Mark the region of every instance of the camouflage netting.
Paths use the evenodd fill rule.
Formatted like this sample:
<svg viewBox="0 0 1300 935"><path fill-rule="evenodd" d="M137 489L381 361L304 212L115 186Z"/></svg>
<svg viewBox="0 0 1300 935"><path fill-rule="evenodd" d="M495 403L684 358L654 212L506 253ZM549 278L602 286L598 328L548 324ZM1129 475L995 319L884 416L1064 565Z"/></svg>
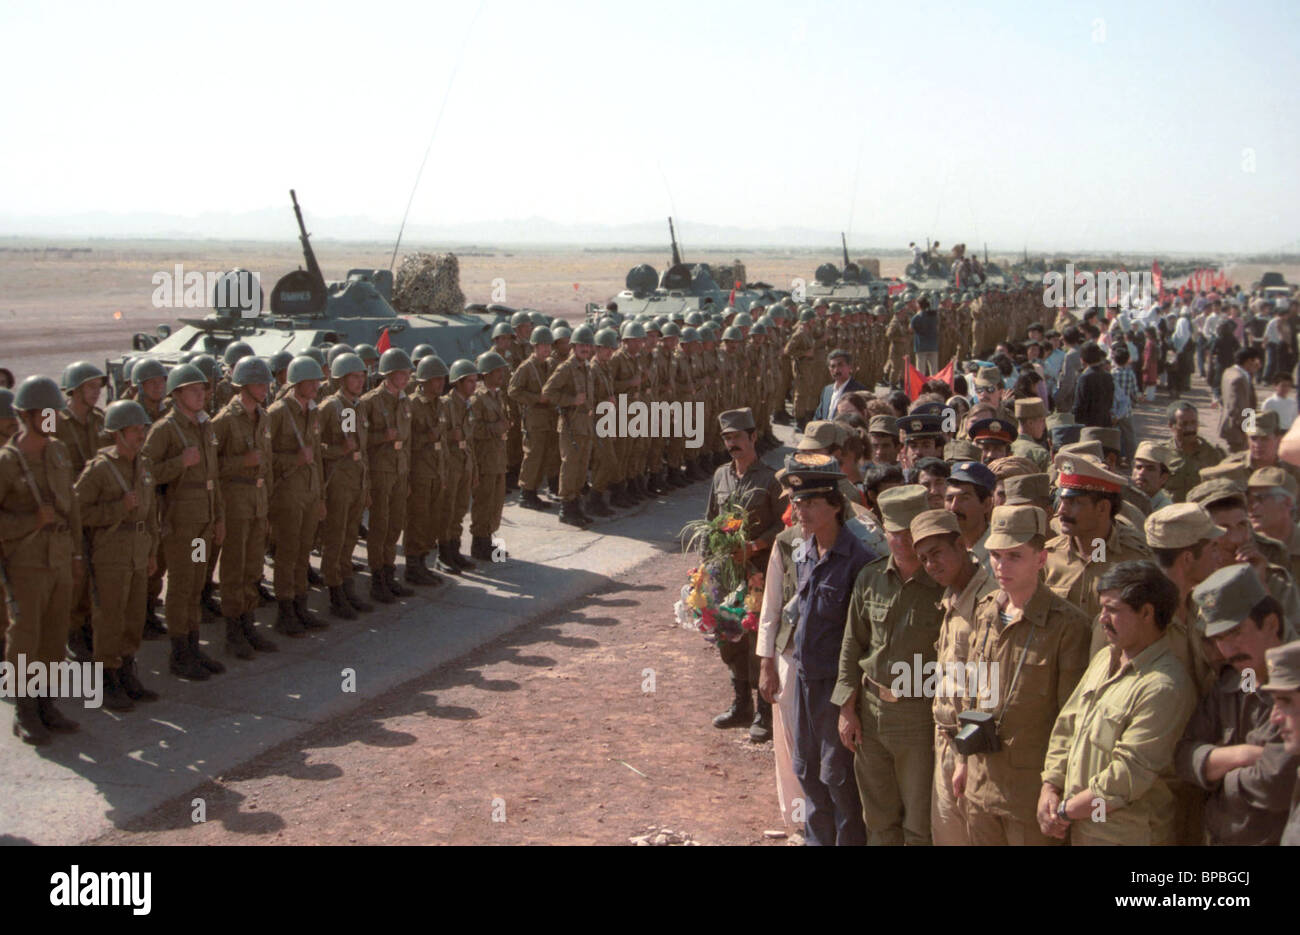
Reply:
<svg viewBox="0 0 1300 935"><path fill-rule="evenodd" d="M404 315L429 314L458 314L464 310L465 298L459 284L458 259L451 253L444 255L417 253L403 257L397 272L392 304L397 312Z"/></svg>
<svg viewBox="0 0 1300 935"><path fill-rule="evenodd" d="M743 263L738 259L730 264L714 263L708 264L712 277L719 288L725 290L730 290L735 282L747 283L746 270Z"/></svg>

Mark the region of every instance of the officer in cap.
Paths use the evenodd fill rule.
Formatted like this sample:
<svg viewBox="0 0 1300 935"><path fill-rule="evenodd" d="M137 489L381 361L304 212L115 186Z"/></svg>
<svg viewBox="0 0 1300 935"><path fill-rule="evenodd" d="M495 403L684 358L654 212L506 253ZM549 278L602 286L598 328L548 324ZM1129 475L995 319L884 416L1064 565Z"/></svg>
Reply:
<svg viewBox="0 0 1300 935"><path fill-rule="evenodd" d="M1036 473L1018 475L1001 480L999 486L1002 491L1002 502L995 505L1026 505L1037 506L1050 516L1053 512L1050 478L1046 473Z"/></svg>
<svg viewBox="0 0 1300 935"><path fill-rule="evenodd" d="M259 587L270 529L270 495L273 461L270 418L265 408L273 376L265 360L245 355L235 363L230 379L237 393L214 417L212 425L223 470L220 485L226 516L226 536L220 554L221 611L226 623L226 653L242 659L251 659L255 651L276 652L276 644L257 632L253 615L260 603Z"/></svg>
<svg viewBox="0 0 1300 935"><path fill-rule="evenodd" d="M990 568L986 541L989 534L989 525L994 503L997 478L984 463L973 461L958 461L953 464L945 489L944 500L945 508L956 516L966 545L984 568Z"/></svg>
<svg viewBox="0 0 1300 935"><path fill-rule="evenodd" d="M0 584L8 594L10 610L5 646L5 661L15 667L33 662L49 665L63 662L71 599L84 574L80 512L73 488L72 462L67 447L55 437L57 415L67 404L59 386L49 377L31 376L18 386L11 404L19 419L19 432L0 449L0 523L15 536L0 543ZM60 712L50 697L15 697L14 734L25 742L38 745L49 742L49 732L74 732L79 726Z"/></svg>
<svg viewBox="0 0 1300 935"><path fill-rule="evenodd" d="M162 551L167 568L166 617L172 648L169 669L174 675L191 680L202 680L225 671L224 665L206 654L201 648L199 628L200 614L199 604L212 548L225 540L224 503L219 483L220 471L218 440L205 409L209 384L201 370L191 364L181 364L169 373L166 386L173 404L165 416L152 424L143 450L152 468L155 483L162 489Z"/></svg>
<svg viewBox="0 0 1300 935"><path fill-rule="evenodd" d="M406 352L398 348L388 348L380 359L377 370L383 382L361 397L361 410L368 427L368 470L371 488L371 503L367 552L371 578L371 598L383 603L392 603L397 597L410 597L414 592L396 579L396 545L405 524L410 462L411 402L405 390L411 379L413 366Z"/></svg>
<svg viewBox="0 0 1300 935"><path fill-rule="evenodd" d="M146 459L141 454L150 421L144 409L135 401L121 400L110 405L105 415L105 427L114 443L100 450L76 482L75 491L90 549L89 559L94 593L93 638L95 662L103 664L104 706L115 711L132 710L135 701L155 701L158 695L140 684L135 660L142 638L148 584L159 534L153 477Z"/></svg>
<svg viewBox="0 0 1300 935"><path fill-rule="evenodd" d="M900 435L897 418L884 414L872 416L868 425L868 436L871 448L871 459L873 463L880 465L897 464L899 460L899 441Z"/></svg>
<svg viewBox="0 0 1300 935"><path fill-rule="evenodd" d="M916 464L921 460L928 457L942 457L944 442L942 427L943 416L936 414L912 413L898 420L896 424L903 434L904 446L910 470L914 470Z"/></svg>
<svg viewBox="0 0 1300 935"><path fill-rule="evenodd" d="M518 407L522 429L523 456L520 471L520 506L533 510L548 510L552 505L537 495L543 479L558 475L560 462L555 408L542 391L556 365L551 356L554 342L551 330L545 326L539 326L532 331L529 338L532 353L514 372L510 379L508 394Z"/></svg>
<svg viewBox="0 0 1300 935"><path fill-rule="evenodd" d="M1019 437L1014 424L1000 418L983 418L972 423L969 427L970 437L980 449L983 463L987 464L1011 455L1011 444Z"/></svg>
<svg viewBox="0 0 1300 935"><path fill-rule="evenodd" d="M590 524L591 518L582 511L579 498L586 480L592 453L594 426L593 416L595 400L594 376L587 364L594 354L594 334L589 325L581 325L572 333L572 354L556 367L543 386L542 395L556 407L560 415L559 424L561 523L583 527Z"/></svg>
<svg viewBox="0 0 1300 935"><path fill-rule="evenodd" d="M345 353L331 361L331 377L336 389L320 406L321 450L326 513L321 538L321 576L330 596L331 614L342 619L354 619L357 612L371 612L375 607L360 597L355 588L352 558L359 535L362 516L371 499L367 456L370 430L361 403L368 378L365 364L357 354Z"/></svg>
<svg viewBox="0 0 1300 935"><path fill-rule="evenodd" d="M446 522L446 447L444 439L443 396L449 369L436 354L428 354L419 361L415 374L417 389L411 396L412 413L410 491L404 536L405 563L404 580L413 586L440 585L444 579L425 565L425 556L436 549Z"/></svg>
<svg viewBox="0 0 1300 935"><path fill-rule="evenodd" d="M1173 502L1168 493L1163 489L1170 475L1169 463L1172 456L1170 451L1161 443L1147 440L1138 444L1134 457L1131 474L1131 483L1148 498L1152 512L1169 505Z"/></svg>
<svg viewBox="0 0 1300 935"><path fill-rule="evenodd" d="M475 361L460 359L452 363L448 376L450 388L443 397L444 437L446 441L446 521L439 540L438 569L453 575L461 575L464 571L476 567L474 561L460 553L464 519L470 505L470 496L476 468L471 437L470 405L476 390L479 374Z"/></svg>
<svg viewBox="0 0 1300 935"><path fill-rule="evenodd" d="M498 546L495 558L493 538L500 526L506 488L507 454L507 437L511 428L506 408L506 395L501 391L509 375L509 364L498 352L488 351L478 357L477 368L482 378L470 405L476 474L476 483L472 490L471 521L471 557L489 562L506 560L504 548Z"/></svg>

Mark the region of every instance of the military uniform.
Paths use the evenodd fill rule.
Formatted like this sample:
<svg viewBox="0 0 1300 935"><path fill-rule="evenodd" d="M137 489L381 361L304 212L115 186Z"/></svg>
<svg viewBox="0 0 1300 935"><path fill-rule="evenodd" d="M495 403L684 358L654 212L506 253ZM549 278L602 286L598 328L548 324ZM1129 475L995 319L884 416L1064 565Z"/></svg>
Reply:
<svg viewBox="0 0 1300 935"><path fill-rule="evenodd" d="M76 417L70 404L67 408L58 412L55 437L64 444L70 456L73 480L79 478L86 465L94 458L101 447L112 443L104 431L104 414L98 408L91 408L84 419ZM73 635L80 630L90 633L93 611L90 590L89 575L85 575L77 584L69 619L70 644L80 652L79 640Z"/></svg>
<svg viewBox="0 0 1300 935"><path fill-rule="evenodd" d="M269 415L260 404L250 414L239 397L228 401L211 423L217 442L220 470L220 487L225 508L226 532L219 560L221 603L223 615L228 620L238 620L253 613L260 604L259 584L269 535L270 495L273 456ZM258 463L249 467L244 461L250 452L258 453Z"/></svg>
<svg viewBox="0 0 1300 935"><path fill-rule="evenodd" d="M354 597L352 557L358 540L361 520L370 497L368 464L369 428L359 398L350 398L340 389L322 403L319 414L324 491L326 514L321 542L321 576L326 587L343 587L353 608L364 609Z"/></svg>
<svg viewBox="0 0 1300 935"><path fill-rule="evenodd" d="M507 438L509 423L506 413L505 395L500 389L492 390L480 382L470 404L474 455L478 482L472 492L471 520L470 531L474 541L473 557L491 560L491 538L500 526L505 496L505 476L507 468Z"/></svg>
<svg viewBox="0 0 1300 935"><path fill-rule="evenodd" d="M558 366L544 384L543 393L560 411L559 445L562 461L560 473L560 498L567 504L577 500L586 481L594 436L593 407L595 392L592 373L586 363L573 354ZM578 395L585 397L581 403L577 402Z"/></svg>
<svg viewBox="0 0 1300 935"><path fill-rule="evenodd" d="M536 492L544 480L558 475L560 462L555 410L551 402L542 403L543 388L556 366L550 361L539 363L535 357L530 357L514 370L507 393L520 409L523 434L523 455L519 482L524 490Z"/></svg>
<svg viewBox="0 0 1300 935"><path fill-rule="evenodd" d="M442 396L428 396L423 385L410 398L412 411L410 489L404 542L408 580L415 565L423 566L423 556L436 550L446 523L447 510L445 421ZM504 495L504 472L501 481Z"/></svg>
<svg viewBox="0 0 1300 935"><path fill-rule="evenodd" d="M454 385L442 398L442 414L445 426L446 458L445 524L441 532L440 557L443 567L450 572L461 565L450 560L453 554L459 555L464 519L469 508L472 477L475 470L475 461L470 439L473 430L470 402L455 389Z"/></svg>
<svg viewBox="0 0 1300 935"><path fill-rule="evenodd" d="M1170 475L1165 484L1164 489L1174 502L1183 502L1191 489L1201 483L1200 473L1203 468L1219 464L1225 456L1222 450L1198 435L1194 449L1190 452L1185 452L1178 447L1176 439L1171 439L1167 444L1171 456L1169 464Z"/></svg>
<svg viewBox="0 0 1300 935"><path fill-rule="evenodd" d="M372 578L377 574L385 577L389 568L395 569L397 541L405 525L408 491L412 409L410 400L404 391L396 394L389 391L386 383L382 383L361 397L361 410L368 427L368 471L371 495L367 556ZM395 438L389 439L387 433L391 430L395 432Z"/></svg>
<svg viewBox="0 0 1300 935"><path fill-rule="evenodd" d="M313 399L304 406L295 394L275 402L268 410L274 481L270 501L270 524L276 545L274 588L277 601L295 600L304 605L308 594L308 573L310 556L324 504L321 443L320 414ZM310 461L303 462L303 448L310 452Z"/></svg>

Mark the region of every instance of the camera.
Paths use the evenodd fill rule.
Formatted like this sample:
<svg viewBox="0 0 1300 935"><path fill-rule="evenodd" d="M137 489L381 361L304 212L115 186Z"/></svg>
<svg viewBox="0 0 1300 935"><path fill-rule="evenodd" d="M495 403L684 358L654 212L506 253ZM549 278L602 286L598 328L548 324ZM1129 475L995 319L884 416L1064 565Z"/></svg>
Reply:
<svg viewBox="0 0 1300 935"><path fill-rule="evenodd" d="M960 726L953 740L956 751L963 756L988 753L995 753L1001 751L1001 743L997 733L997 726L990 712L967 710L959 713L958 718Z"/></svg>

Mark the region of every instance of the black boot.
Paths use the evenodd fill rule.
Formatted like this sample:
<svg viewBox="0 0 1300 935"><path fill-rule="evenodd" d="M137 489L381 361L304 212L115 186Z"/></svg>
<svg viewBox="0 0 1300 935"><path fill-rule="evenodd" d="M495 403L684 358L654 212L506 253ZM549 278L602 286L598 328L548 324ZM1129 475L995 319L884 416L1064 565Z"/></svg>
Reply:
<svg viewBox="0 0 1300 935"><path fill-rule="evenodd" d="M93 635L89 626L84 624L75 627L70 630L67 641L67 652L70 659L77 662L93 662Z"/></svg>
<svg viewBox="0 0 1300 935"><path fill-rule="evenodd" d="M341 586L330 586L329 591L329 610L330 614L341 619L350 620L356 619L357 614L344 594Z"/></svg>
<svg viewBox="0 0 1300 935"><path fill-rule="evenodd" d="M671 489L666 476L663 472L655 472L650 475L650 479L648 483L648 489L650 493L657 496L668 493Z"/></svg>
<svg viewBox="0 0 1300 935"><path fill-rule="evenodd" d="M223 663L207 655L201 648L200 635L198 631L191 631L188 638L192 656L205 668L213 674L221 674L226 671Z"/></svg>
<svg viewBox="0 0 1300 935"><path fill-rule="evenodd" d="M407 597L414 596L415 592L411 589L406 587L396 580L396 565L387 565L384 570L386 584L390 593L397 597Z"/></svg>
<svg viewBox="0 0 1300 935"><path fill-rule="evenodd" d="M492 559L492 546L490 537L472 536L470 553L471 557L483 561L491 563Z"/></svg>
<svg viewBox="0 0 1300 935"><path fill-rule="evenodd" d="M252 612L247 612L239 618L242 634L250 646L257 652L278 652L278 646L275 642L259 634L256 628L255 620Z"/></svg>
<svg viewBox="0 0 1300 935"><path fill-rule="evenodd" d="M552 500L562 502L560 495L560 488L559 479L558 475L547 479L548 493Z"/></svg>
<svg viewBox="0 0 1300 935"><path fill-rule="evenodd" d="M114 711L129 711L134 709L134 703L124 687L120 675L120 669L104 668L103 673L103 683L104 687L102 703L104 708Z"/></svg>
<svg viewBox="0 0 1300 935"><path fill-rule="evenodd" d="M123 663L119 673L122 684L129 697L134 701L149 702L156 701L160 697L158 693L145 687L140 681L138 675L138 666L134 655L123 657Z"/></svg>
<svg viewBox="0 0 1300 935"><path fill-rule="evenodd" d="M560 522L568 525L580 527L586 527L591 521L581 513L577 506L578 500L562 501L560 514L559 518Z"/></svg>
<svg viewBox="0 0 1300 935"><path fill-rule="evenodd" d="M462 575L462 570L452 557L452 550L450 542L445 541L438 544L438 556L435 567L439 570L447 574L458 576Z"/></svg>
<svg viewBox="0 0 1300 935"><path fill-rule="evenodd" d="M518 488L518 470L507 470L505 480L505 489L507 494Z"/></svg>
<svg viewBox="0 0 1300 935"><path fill-rule="evenodd" d="M389 590L384 567L370 569L371 580L370 599L382 604L393 604L398 599Z"/></svg>
<svg viewBox="0 0 1300 935"><path fill-rule="evenodd" d="M540 511L548 510L551 508L551 504L541 499L538 495L536 490L530 490L526 488L521 490L520 504L523 508Z"/></svg>
<svg viewBox="0 0 1300 935"><path fill-rule="evenodd" d="M425 566L423 553L413 555L407 555L403 576L406 583L417 586L436 586L443 583L443 579Z"/></svg>
<svg viewBox="0 0 1300 935"><path fill-rule="evenodd" d="M674 467L667 470L667 482L674 488L683 488L688 486L693 482L685 476L685 472L679 468Z"/></svg>
<svg viewBox="0 0 1300 935"><path fill-rule="evenodd" d="M343 579L342 586L342 590L345 597L353 609L361 613L367 613L371 612L375 609L373 605L363 600L356 594L354 578L348 577Z"/></svg>
<svg viewBox="0 0 1300 935"><path fill-rule="evenodd" d="M617 508L630 508L637 504L627 495L627 481L621 481L611 485L610 505Z"/></svg>
<svg viewBox="0 0 1300 935"><path fill-rule="evenodd" d="M593 489L587 496L586 501L583 505L584 512L590 515L600 517L608 517L614 515L612 511L605 505L602 493Z"/></svg>
<svg viewBox="0 0 1300 935"><path fill-rule="evenodd" d="M39 746L48 744L51 739L50 733L42 721L37 698L15 698L15 712L12 730L14 735L30 745Z"/></svg>
<svg viewBox="0 0 1300 935"><path fill-rule="evenodd" d="M257 589L260 606L270 606L275 604L276 600L273 593L268 587L265 581L259 580L257 584Z"/></svg>
<svg viewBox="0 0 1300 935"><path fill-rule="evenodd" d="M79 730L79 723L69 718L59 711L52 698L45 697L37 699L40 716L41 720L47 729L55 733L73 733Z"/></svg>
<svg viewBox="0 0 1300 935"><path fill-rule="evenodd" d="M468 570L476 567L476 563L463 555L460 551L460 542L456 540L449 541L450 555L451 559L463 570Z"/></svg>
<svg viewBox="0 0 1300 935"><path fill-rule="evenodd" d="M760 696L756 704L756 708L753 720L749 730L749 737L752 743L763 743L772 739L772 705L764 700Z"/></svg>
<svg viewBox="0 0 1300 935"><path fill-rule="evenodd" d="M713 727L721 729L749 726L754 715L754 708L751 694L748 684L739 684L733 676L732 680L733 690L733 701L728 710L713 719Z"/></svg>
<svg viewBox="0 0 1300 935"><path fill-rule="evenodd" d="M314 587L324 587L324 580L320 573L317 571L309 564L308 569L308 585Z"/></svg>
<svg viewBox="0 0 1300 935"><path fill-rule="evenodd" d="M329 624L308 608L308 594L294 596L292 603L293 610L298 619L306 629L325 629Z"/></svg>
<svg viewBox="0 0 1300 935"><path fill-rule="evenodd" d="M215 595L215 585L209 580L203 587L200 604L203 615L203 622L213 619L218 619L223 616L220 605Z"/></svg>
<svg viewBox="0 0 1300 935"><path fill-rule="evenodd" d="M179 677L195 681L207 680L211 673L193 656L188 636L173 636L171 639L172 649L169 666L171 673Z"/></svg>
<svg viewBox="0 0 1300 935"><path fill-rule="evenodd" d="M155 598L147 598L145 623L142 633L142 639L149 640L161 639L167 635L167 630L157 612L157 602Z"/></svg>
<svg viewBox="0 0 1300 935"><path fill-rule="evenodd" d="M290 637L300 637L306 634L305 628L298 618L293 605L293 601L288 599L278 600L278 613L274 627L277 632Z"/></svg>
<svg viewBox="0 0 1300 935"><path fill-rule="evenodd" d="M240 659L249 660L256 656L253 648L246 638L239 618L226 618L226 643L225 648L227 653Z"/></svg>

